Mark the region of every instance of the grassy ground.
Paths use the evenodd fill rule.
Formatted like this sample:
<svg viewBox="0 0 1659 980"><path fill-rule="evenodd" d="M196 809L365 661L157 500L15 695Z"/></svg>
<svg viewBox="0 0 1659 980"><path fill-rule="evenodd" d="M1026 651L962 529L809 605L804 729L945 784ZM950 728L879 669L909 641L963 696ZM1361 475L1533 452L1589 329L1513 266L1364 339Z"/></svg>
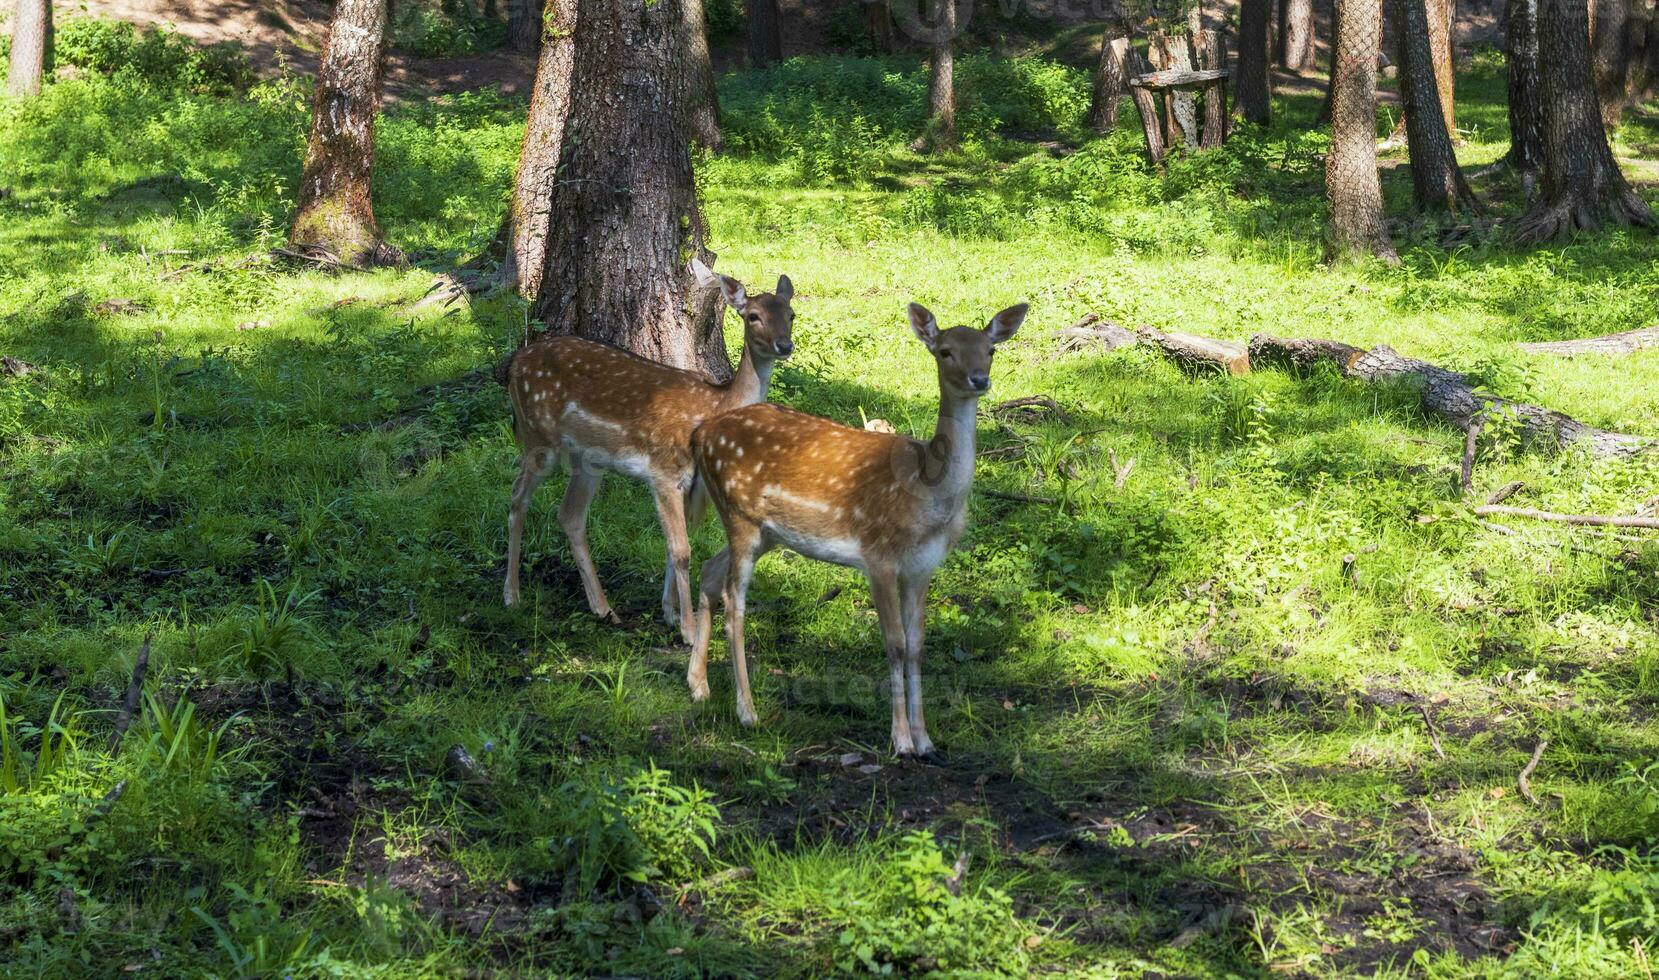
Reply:
<svg viewBox="0 0 1659 980"><path fill-rule="evenodd" d="M891 761L874 614L856 575L779 553L763 561L751 596L750 653L762 725L738 727L717 643L712 701L694 706L683 687L684 652L655 618L662 549L646 494L614 479L597 502L591 544L624 627L590 621L545 489L527 534L527 603L501 609L506 494L515 466L504 397L488 371L525 327L523 304L499 297L450 308L420 302L434 271L475 253L497 224L523 110L482 96L398 107L383 121L375 203L391 238L416 256L412 271L331 276L258 259L280 237L304 134L304 95L277 85L232 100L125 77L58 83L41 102L0 110L0 352L41 367L0 387L0 975L154 974L420 976L466 972L764 975L847 971L1123 975L1643 975L1659 929L1651 839L1659 829L1659 550L1649 541L1518 524L1508 537L1478 525L1455 488L1462 437L1419 414L1411 397L1321 375L1191 379L1143 351L1065 352L1049 334L1085 314L1240 339L1256 331L1379 343L1476 373L1490 388L1624 431L1659 434L1659 351L1609 361L1526 355L1514 344L1645 326L1659 285L1652 237L1617 231L1531 252L1489 242L1443 250L1437 226L1410 218L1403 173L1386 177L1404 264L1324 268L1315 98L1284 99L1273 130L1241 130L1227 150L1146 172L1132 130L1092 140L1077 129L1087 80L1063 64L967 60L963 63L965 150L939 159L911 155L924 82L912 64L801 60L723 84L732 152L699 170L722 269L758 286L787 271L797 284L798 354L774 379L776 399L837 418L880 417L925 434L936 411L929 362L901 319L911 298L960 323L1029 299L1033 317L997 364L995 399L1044 394L1061 412L984 416L978 486L1057 501L973 497L969 535L936 578L929 621L929 727L950 761L934 768ZM1477 492L1524 480L1518 504L1626 514L1659 491L1659 463L1515 455L1499 434L1475 467ZM1459 88L1471 168L1503 153L1502 69L1477 58ZM117 752L106 749L115 711L147 635L150 695ZM1655 141L1657 125L1639 112L1619 138L1628 159ZM1518 188L1482 180L1499 214L1518 207ZM1515 778L1542 739L1532 806ZM719 547L713 521L696 538L700 557Z"/></svg>

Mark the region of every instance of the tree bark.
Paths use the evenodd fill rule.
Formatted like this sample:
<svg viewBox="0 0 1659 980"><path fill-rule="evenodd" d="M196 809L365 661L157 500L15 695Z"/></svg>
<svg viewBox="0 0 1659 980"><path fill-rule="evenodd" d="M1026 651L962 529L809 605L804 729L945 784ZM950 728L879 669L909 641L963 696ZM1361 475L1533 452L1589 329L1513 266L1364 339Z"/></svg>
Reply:
<svg viewBox="0 0 1659 980"><path fill-rule="evenodd" d="M1606 222L1654 226L1654 215L1623 177L1609 147L1592 78L1586 6L1582 0L1538 0L1538 32L1542 73L1541 98L1543 110L1544 162L1541 200L1517 223L1516 238L1522 243L1538 242L1580 230L1594 229Z"/></svg>
<svg viewBox="0 0 1659 980"><path fill-rule="evenodd" d="M707 36L704 0L683 0L682 10L688 107L691 137L697 144L711 151L721 150L723 143L719 114L718 94Z"/></svg>
<svg viewBox="0 0 1659 980"><path fill-rule="evenodd" d="M1377 58L1381 33L1381 0L1336 0L1336 25L1331 86L1332 106L1332 145L1326 159L1325 176L1330 212L1327 237L1327 255L1335 260L1356 253L1372 254L1389 262L1398 262L1384 219L1376 156L1376 100Z"/></svg>
<svg viewBox="0 0 1659 980"><path fill-rule="evenodd" d="M1478 210L1479 206L1458 167L1450 134L1443 123L1435 67L1431 52L1428 7L1432 0L1391 0L1399 49L1399 80L1404 107L1415 203L1420 210Z"/></svg>
<svg viewBox="0 0 1659 980"><path fill-rule="evenodd" d="M1129 38L1125 36L1113 36L1117 30L1109 27L1102 39L1101 54L1094 73L1090 119L1092 127L1099 133L1108 133L1115 130L1127 82L1130 50Z"/></svg>
<svg viewBox="0 0 1659 980"><path fill-rule="evenodd" d="M1313 70L1316 66L1315 31L1313 0L1278 0L1279 25L1277 51L1278 62L1284 69L1299 74Z"/></svg>
<svg viewBox="0 0 1659 980"><path fill-rule="evenodd" d="M1271 94L1269 76L1269 0L1241 0L1239 18L1239 34L1235 91L1236 105L1243 118L1251 122L1267 124L1271 117Z"/></svg>
<svg viewBox="0 0 1659 980"><path fill-rule="evenodd" d="M937 39L933 44L929 76L928 102L929 106L927 141L935 148L950 148L956 143L954 85L954 65L953 48L957 27L956 0L934 0L937 17L936 31Z"/></svg>
<svg viewBox="0 0 1659 980"><path fill-rule="evenodd" d="M376 119L381 95L383 46L387 17L387 0L338 0L318 70L313 107L313 119L289 242L302 251L319 250L346 266L363 266L395 261L401 257L383 242L372 208L371 185Z"/></svg>
<svg viewBox="0 0 1659 980"><path fill-rule="evenodd" d="M1630 11L1631 0L1590 0L1591 21L1590 34L1593 78L1600 105L1604 128L1615 128L1620 124L1628 96Z"/></svg>
<svg viewBox="0 0 1659 980"><path fill-rule="evenodd" d="M1504 160L1514 169L1530 172L1540 170L1543 164L1543 127L1537 15L1538 0L1508 0L1505 45L1507 72L1507 106L1511 143Z"/></svg>
<svg viewBox="0 0 1659 980"><path fill-rule="evenodd" d="M508 29L507 33L508 45L512 50L523 53L535 53L542 42L543 29L541 0L508 0Z"/></svg>
<svg viewBox="0 0 1659 980"><path fill-rule="evenodd" d="M780 20L777 0L746 0L749 63L751 68L763 68L782 59Z"/></svg>
<svg viewBox="0 0 1659 980"><path fill-rule="evenodd" d="M884 53L892 51L894 47L894 27L893 18L887 0L859 0L863 10L863 16L874 51Z"/></svg>
<svg viewBox="0 0 1659 980"><path fill-rule="evenodd" d="M49 59L53 31L51 0L17 0L13 14L7 94L13 97L26 97L41 94L46 64Z"/></svg>
<svg viewBox="0 0 1659 980"><path fill-rule="evenodd" d="M556 177L571 100L571 71L574 58L577 0L550 0L546 33L538 61L524 139L506 221L507 252L502 269L503 281L527 300L537 297L545 270Z"/></svg>
<svg viewBox="0 0 1659 980"><path fill-rule="evenodd" d="M1172 148L1180 141L1191 151L1201 146L1195 92L1185 89L1164 88L1161 93L1165 109L1165 145ZM1160 72L1188 73L1194 69L1189 36L1159 33L1149 37L1149 51L1152 55L1155 68Z"/></svg>
<svg viewBox="0 0 1659 980"><path fill-rule="evenodd" d="M1427 23L1427 35L1444 127L1452 139L1456 140L1455 109L1455 79L1452 46L1452 28L1453 0L1425 0L1424 6Z"/></svg>
<svg viewBox="0 0 1659 980"><path fill-rule="evenodd" d="M702 370L721 380L731 374L722 334L718 289L698 288L688 265L693 257L712 267L714 257L705 249L706 226L697 201L690 151L682 45L683 0L578 0L567 131L580 136L566 141L558 191L554 196L543 277L533 312L554 332L603 340L668 365Z"/></svg>

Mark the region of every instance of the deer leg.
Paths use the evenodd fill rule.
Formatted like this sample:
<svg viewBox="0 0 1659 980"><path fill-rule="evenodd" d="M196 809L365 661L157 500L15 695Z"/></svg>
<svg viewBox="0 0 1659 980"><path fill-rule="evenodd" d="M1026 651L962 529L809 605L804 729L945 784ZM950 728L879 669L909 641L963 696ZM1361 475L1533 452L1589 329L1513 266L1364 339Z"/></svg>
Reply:
<svg viewBox="0 0 1659 980"><path fill-rule="evenodd" d="M602 482L603 472L585 465L579 457L572 457L568 486L559 513L559 521L570 542L572 553L580 575L590 610L601 619L614 623L619 622L599 582L588 546L586 523L588 509Z"/></svg>
<svg viewBox="0 0 1659 980"><path fill-rule="evenodd" d="M729 547L705 561L700 568L700 599L692 650L688 665L687 680L694 702L708 699L707 664L712 628L712 604L716 595L723 592L730 555Z"/></svg>
<svg viewBox="0 0 1659 980"><path fill-rule="evenodd" d="M519 579L522 537L529 507L535 491L550 472L551 467L544 465L543 453L537 449L521 454L520 472L513 485L508 522L508 542L507 567L503 593L504 605L511 607L518 603L520 592Z"/></svg>
<svg viewBox="0 0 1659 980"><path fill-rule="evenodd" d="M746 727L755 725L758 719L753 704L747 669L743 635L746 594L752 575L754 565L762 550L760 530L754 527L736 527L727 524L729 558L726 570L724 600L729 651L733 667L737 718Z"/></svg>
<svg viewBox="0 0 1659 980"><path fill-rule="evenodd" d="M670 585L677 599L679 623L683 640L688 644L694 643L695 632L694 611L691 603L689 570L690 548L686 522L684 494L677 485L653 486L655 502L667 544L668 568L665 585L664 613L671 625L676 618L674 607L668 600Z"/></svg>
<svg viewBox="0 0 1659 980"><path fill-rule="evenodd" d="M664 621L671 627L681 620L679 591L676 587L676 575L672 553L670 553L665 568L662 598ZM700 523L708 503L708 498L700 483L694 481L692 488L685 493L684 500L685 523L687 540ZM688 635L685 642L695 642ZM686 589L689 594L690 588L687 580Z"/></svg>
<svg viewBox="0 0 1659 980"><path fill-rule="evenodd" d="M915 755L916 749L905 705L905 663L906 643L899 584L895 573L890 570L871 568L869 574L873 600L877 610L884 647L887 654L890 673L891 717L891 737L895 753L901 757Z"/></svg>
<svg viewBox="0 0 1659 980"><path fill-rule="evenodd" d="M923 694L921 673L927 592L930 581L930 575L901 581L901 606L905 637L906 694L907 718L916 753L920 758L937 755L927 732L923 715Z"/></svg>

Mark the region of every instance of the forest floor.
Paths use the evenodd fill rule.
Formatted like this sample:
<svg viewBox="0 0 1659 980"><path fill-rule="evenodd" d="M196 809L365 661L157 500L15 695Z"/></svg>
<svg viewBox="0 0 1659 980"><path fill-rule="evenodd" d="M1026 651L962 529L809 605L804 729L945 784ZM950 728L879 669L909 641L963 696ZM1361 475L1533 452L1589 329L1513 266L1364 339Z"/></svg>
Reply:
<svg viewBox="0 0 1659 980"><path fill-rule="evenodd" d="M279 81L231 98L94 75L55 83L38 102L0 106L0 356L0 579L0 975L430 976L439 974L802 975L854 972L1124 976L1644 976L1659 925L1650 897L1659 880L1659 549L1655 534L1477 520L1471 505L1519 480L1512 503L1578 513L1635 514L1659 496L1659 459L1524 454L1498 425L1480 442L1470 494L1458 488L1463 435L1422 414L1413 395L1321 373L1192 378L1144 349L1075 349L1055 333L1086 316L1242 340L1257 332L1393 346L1602 427L1659 437L1659 350L1570 360L1517 346L1649 326L1659 285L1653 236L1621 229L1529 251L1411 214L1405 173L1384 177L1402 264L1323 265L1318 93L1281 96L1271 128L1241 127L1225 149L1146 169L1133 125L1102 139L1080 130L1089 79L1075 64L966 57L959 65L964 149L938 158L913 155L926 75L914 61L816 57L721 82L730 152L697 165L719 268L762 290L784 272L796 283L797 355L774 377L774 399L849 422L876 417L925 435L936 411L930 362L903 323L907 300L965 324L1026 299L1031 319L999 357L980 437L969 532L935 580L928 618L928 713L943 765L890 759L881 660L868 590L854 573L776 553L758 567L747 623L760 726L737 725L720 641L706 704L687 697L684 650L657 617L663 546L644 490L613 478L595 503L591 545L623 626L591 620L555 519L558 477L539 495L526 536L526 602L502 609L506 500L515 465L506 400L491 370L526 330L525 304L507 296L432 301L433 278L476 256L497 227L522 129L523 104L484 92L403 101L382 118L375 185L377 216L412 268L337 275L277 260L308 119L305 91ZM1458 79L1466 168L1483 168L1505 150L1502 67L1483 56ZM148 647L145 695L124 738L108 744L141 648ZM1655 117L1635 112L1617 140L1627 164L1659 140ZM1525 203L1501 171L1476 182L1499 218ZM695 535L698 558L720 546L712 520Z"/></svg>

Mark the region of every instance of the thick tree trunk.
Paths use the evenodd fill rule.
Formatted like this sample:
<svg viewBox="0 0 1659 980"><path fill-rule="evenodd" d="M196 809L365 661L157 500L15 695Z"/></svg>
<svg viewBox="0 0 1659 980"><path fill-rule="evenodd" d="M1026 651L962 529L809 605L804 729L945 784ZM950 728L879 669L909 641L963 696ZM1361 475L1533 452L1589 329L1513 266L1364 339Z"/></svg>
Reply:
<svg viewBox="0 0 1659 980"><path fill-rule="evenodd" d="M719 114L718 92L708 44L703 0L682 0L682 24L689 120L691 138L706 149L718 151L723 145Z"/></svg>
<svg viewBox="0 0 1659 980"><path fill-rule="evenodd" d="M894 22L887 0L860 0L864 21L868 30L872 47L877 52L884 53L892 50L894 46Z"/></svg>
<svg viewBox="0 0 1659 980"><path fill-rule="evenodd" d="M1537 16L1538 0L1508 0L1505 45L1507 72L1507 105L1511 144L1504 161L1517 170L1534 172L1543 166L1543 125Z"/></svg>
<svg viewBox="0 0 1659 980"><path fill-rule="evenodd" d="M935 0L937 22L934 26L936 39L933 44L929 75L927 141L935 148L950 148L956 143L954 86L954 56L953 47L957 29L956 0Z"/></svg>
<svg viewBox="0 0 1659 980"><path fill-rule="evenodd" d="M1299 74L1313 70L1316 66L1315 31L1313 0L1279 0L1278 8L1279 18L1278 42L1276 52L1279 64L1286 70Z"/></svg>
<svg viewBox="0 0 1659 980"><path fill-rule="evenodd" d="M1438 82L1430 48L1427 3L1423 0L1391 0L1399 49L1400 85L1404 107L1415 203L1422 210L1478 210L1478 205L1458 167L1450 135L1445 126L1439 108Z"/></svg>
<svg viewBox="0 0 1659 980"><path fill-rule="evenodd" d="M1590 0L1591 23L1590 30L1592 70L1596 91L1600 101L1603 123L1606 128L1615 128L1620 124L1628 95L1631 13L1631 0Z"/></svg>
<svg viewBox="0 0 1659 980"><path fill-rule="evenodd" d="M696 197L689 143L682 45L682 0L577 0L578 18L571 75L571 107L566 131L581 134L566 143L560 185L554 197L544 275L533 311L552 331L608 341L653 360L725 378L731 371L722 336L718 290L697 289L688 264L695 257L712 266L713 258L704 246L706 228Z"/></svg>
<svg viewBox="0 0 1659 980"><path fill-rule="evenodd" d="M1337 0L1332 79L1332 144L1326 159L1325 175L1330 211L1326 249L1332 259L1356 253L1372 254L1391 262L1398 262L1384 219L1376 161L1376 95L1377 61L1381 32L1381 0Z"/></svg>
<svg viewBox="0 0 1659 980"><path fill-rule="evenodd" d="M503 282L526 299L534 299L538 294L545 268L556 178L571 99L571 73L574 56L577 0L550 0L545 39L539 57L524 138L506 223L507 252L502 271Z"/></svg>
<svg viewBox="0 0 1659 980"><path fill-rule="evenodd" d="M1118 30L1110 27L1103 36L1101 54L1094 73L1090 120L1092 126L1098 133L1109 133L1115 129L1127 83L1130 48L1128 36L1113 36Z"/></svg>
<svg viewBox="0 0 1659 980"><path fill-rule="evenodd" d="M338 0L319 66L313 105L313 119L289 242L300 249L320 249L347 266L362 266L398 260L397 252L384 244L372 209L371 184L376 118L381 95L382 53L387 17L387 0Z"/></svg>
<svg viewBox="0 0 1659 980"><path fill-rule="evenodd" d="M50 0L17 0L13 13L10 58L7 86L7 94L13 97L37 96L41 91L52 40L52 12Z"/></svg>
<svg viewBox="0 0 1659 980"><path fill-rule="evenodd" d="M1424 6L1427 23L1427 35L1433 66L1437 92L1446 131L1455 141L1457 132L1455 122L1455 79L1452 46L1452 30L1453 0L1425 0Z"/></svg>
<svg viewBox="0 0 1659 980"><path fill-rule="evenodd" d="M507 37L509 48L522 53L534 53L541 44L543 31L541 0L508 0L508 26Z"/></svg>
<svg viewBox="0 0 1659 980"><path fill-rule="evenodd" d="M1271 96L1269 76L1269 0L1241 0L1239 19L1239 34L1235 91L1236 105L1243 118L1251 122L1267 124L1271 117Z"/></svg>
<svg viewBox="0 0 1659 980"><path fill-rule="evenodd" d="M1517 222L1516 237L1520 242L1537 242L1579 230L1593 229L1606 222L1652 226L1655 216L1623 177L1609 147L1592 78L1586 6L1582 0L1538 0L1538 31L1541 63L1544 148L1543 194L1538 204Z"/></svg>
<svg viewBox="0 0 1659 980"><path fill-rule="evenodd" d="M777 0L746 0L749 63L751 68L762 68L782 59L780 20Z"/></svg>

